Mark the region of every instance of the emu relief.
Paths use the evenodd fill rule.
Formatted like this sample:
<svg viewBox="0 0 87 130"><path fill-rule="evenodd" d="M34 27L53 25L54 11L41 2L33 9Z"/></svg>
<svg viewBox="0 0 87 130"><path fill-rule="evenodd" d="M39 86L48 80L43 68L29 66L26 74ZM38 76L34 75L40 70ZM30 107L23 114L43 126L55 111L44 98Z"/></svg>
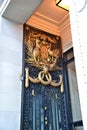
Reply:
<svg viewBox="0 0 87 130"><path fill-rule="evenodd" d="M61 44L61 40L59 36L56 36L45 32L32 27L26 25L25 28L24 36L24 40L26 51L26 55L25 62L31 66L36 68L37 70L38 68L38 74L35 78L35 76L32 77L30 74L30 70L31 71L29 67L26 67L25 70L25 87L28 88L29 86L29 82L36 83L42 83L44 85L48 86L50 85L54 87L59 87L60 85L61 92L65 91L63 89L62 70L62 55ZM53 80L52 72L58 72L58 80L54 79Z"/></svg>

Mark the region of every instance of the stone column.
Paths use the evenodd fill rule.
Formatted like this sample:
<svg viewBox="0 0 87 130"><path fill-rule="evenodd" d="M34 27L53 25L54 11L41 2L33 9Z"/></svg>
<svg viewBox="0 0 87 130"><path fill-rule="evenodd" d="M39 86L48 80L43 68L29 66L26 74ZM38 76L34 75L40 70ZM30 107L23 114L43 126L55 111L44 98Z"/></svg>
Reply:
<svg viewBox="0 0 87 130"><path fill-rule="evenodd" d="M75 61L76 69L78 84L79 93L81 108L82 116L83 120L84 130L87 130L87 17L86 19L87 13L87 2L86 2L87 0L70 0L70 17L71 23L72 39L74 51Z"/></svg>

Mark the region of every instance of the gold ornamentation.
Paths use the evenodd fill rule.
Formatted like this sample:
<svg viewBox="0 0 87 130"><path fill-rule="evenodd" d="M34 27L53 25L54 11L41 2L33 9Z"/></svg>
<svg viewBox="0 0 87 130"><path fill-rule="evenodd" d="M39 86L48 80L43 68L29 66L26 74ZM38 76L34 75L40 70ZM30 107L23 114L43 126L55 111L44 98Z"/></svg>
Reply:
<svg viewBox="0 0 87 130"><path fill-rule="evenodd" d="M57 41L58 42L60 38L56 36L54 37L41 33L33 32L31 31L28 38L27 36L25 39L25 45L26 49L27 59L25 59L27 63L28 63L32 66L34 66L41 70L38 75L38 77L34 78L33 78L29 75L29 71L28 68L25 68L25 73L26 71L25 78L26 76L25 83L25 84L26 89L29 85L29 81L33 82L34 83L41 83L45 85L50 85L54 87L57 87L62 86L61 88L61 92L63 92L63 86L62 75L59 75L60 80L58 81L60 82L57 82L53 80L52 81L52 77L50 73L48 72L51 71L62 70L61 67L60 68L57 64L57 61L61 54L61 50L58 46L58 45Z"/></svg>
<svg viewBox="0 0 87 130"><path fill-rule="evenodd" d="M26 49L27 49L26 54L27 52L27 57L26 62L32 65L33 66L34 66L42 70L44 70L44 68L48 68L48 71L58 70L62 70L61 69L60 67L56 65L57 59L59 58L60 54L60 48L59 50L56 46L58 46L55 44L58 44L54 42L55 43L50 43L53 41L50 40L52 39L46 36L46 39L44 35L44 40L40 38L36 38L33 44L29 38L28 42L25 43ZM54 44L55 47L53 47L53 44ZM48 39L48 43L47 41Z"/></svg>
<svg viewBox="0 0 87 130"><path fill-rule="evenodd" d="M42 72L39 72L38 77L41 83L45 85L49 85L51 83L52 79L51 75L49 74L51 73L45 73L44 71L40 71ZM46 81L43 79L45 76L46 80Z"/></svg>
<svg viewBox="0 0 87 130"><path fill-rule="evenodd" d="M25 68L25 73L26 71L25 76L25 86L27 89L29 85L28 81L28 77L29 73L28 68Z"/></svg>
<svg viewBox="0 0 87 130"><path fill-rule="evenodd" d="M29 86L29 81L33 82L34 83L42 83L44 85L51 85L55 87L57 87L61 86L61 91L63 94L64 89L63 88L62 75L59 75L60 79L60 81L58 83L52 80L52 77L48 71L47 73L43 71L40 71L37 78L33 78L28 75L29 74L29 70L30 69L26 68L25 69L26 74L25 77L26 75L25 80L26 78L25 83L25 87L28 88ZM44 76L46 79L47 80L44 80Z"/></svg>

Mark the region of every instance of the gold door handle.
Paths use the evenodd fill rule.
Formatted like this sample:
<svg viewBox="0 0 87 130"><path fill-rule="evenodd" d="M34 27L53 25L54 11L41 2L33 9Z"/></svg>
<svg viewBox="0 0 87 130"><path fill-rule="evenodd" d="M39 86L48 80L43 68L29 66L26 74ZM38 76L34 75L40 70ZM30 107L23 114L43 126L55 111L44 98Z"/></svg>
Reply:
<svg viewBox="0 0 87 130"><path fill-rule="evenodd" d="M28 88L29 84L29 77L28 79L29 73L29 69L27 68L25 68L25 87Z"/></svg>

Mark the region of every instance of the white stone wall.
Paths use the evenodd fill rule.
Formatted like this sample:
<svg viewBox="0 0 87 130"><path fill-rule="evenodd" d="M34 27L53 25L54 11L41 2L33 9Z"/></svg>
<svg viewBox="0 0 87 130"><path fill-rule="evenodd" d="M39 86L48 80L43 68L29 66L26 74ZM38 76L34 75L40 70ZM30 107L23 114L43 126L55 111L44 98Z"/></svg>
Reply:
<svg viewBox="0 0 87 130"><path fill-rule="evenodd" d="M9 20L5 18L1 17L0 18L0 130L20 130L20 125L21 107L21 85L20 76L22 73L22 53L23 35L23 26Z"/></svg>
<svg viewBox="0 0 87 130"><path fill-rule="evenodd" d="M70 16L71 22L72 38L74 50L75 59L76 69L78 85L79 94L81 107L82 115L84 130L87 130L87 17L86 19L87 11L87 0L79 0L81 1L77 0L70 0Z"/></svg>

